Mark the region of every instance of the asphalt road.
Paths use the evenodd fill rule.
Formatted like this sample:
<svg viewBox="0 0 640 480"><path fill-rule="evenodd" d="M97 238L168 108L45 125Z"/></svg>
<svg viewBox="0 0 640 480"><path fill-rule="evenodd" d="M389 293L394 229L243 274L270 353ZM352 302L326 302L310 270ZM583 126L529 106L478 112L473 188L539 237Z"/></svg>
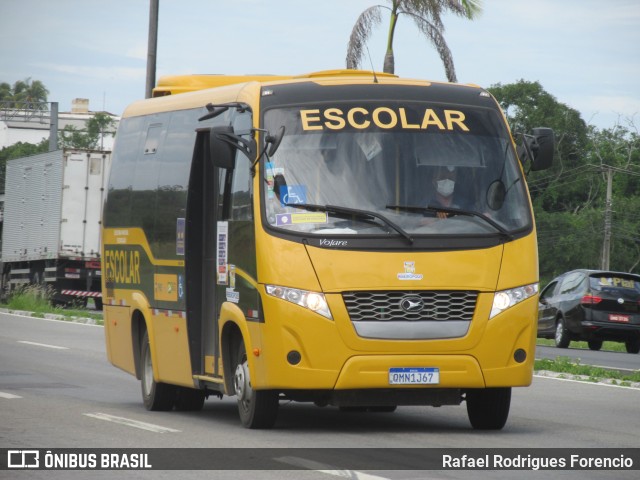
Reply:
<svg viewBox="0 0 640 480"><path fill-rule="evenodd" d="M465 407L401 407L394 413L344 413L333 407L320 408L309 404L291 403L282 404L275 428L267 431L252 431L242 428L239 422L234 398L208 399L202 412L147 412L141 403L139 381L107 363L102 327L0 314L0 448L14 449L105 448L243 448L248 449L281 448L276 461L283 465L281 470L163 471L133 472L111 471L96 472L82 471L0 471L0 478L122 478L307 479L330 480L337 477L365 480L451 479L464 478L544 478L563 479L638 478L638 471L484 471L397 470L371 471L335 469L311 463L302 450L323 448L346 449L355 447L383 449L400 448L493 449L506 448L605 448L618 449L638 447L640 390L536 377L531 387L514 389L510 417L505 428L498 432L480 432L470 429ZM228 461L237 461L240 469L247 465L247 458L232 455ZM305 466L309 471L290 470L296 464ZM340 465L340 449L334 458Z"/></svg>

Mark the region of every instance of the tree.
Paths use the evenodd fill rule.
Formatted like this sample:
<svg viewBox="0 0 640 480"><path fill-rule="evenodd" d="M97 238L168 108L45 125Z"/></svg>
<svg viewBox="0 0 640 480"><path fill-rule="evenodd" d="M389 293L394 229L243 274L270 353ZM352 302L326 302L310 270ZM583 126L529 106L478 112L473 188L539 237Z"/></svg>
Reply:
<svg viewBox="0 0 640 480"><path fill-rule="evenodd" d="M576 110L560 102L552 95L545 91L539 83L521 80L513 84L493 86L489 89L504 110L512 130L517 138L519 133L527 133L534 127L543 126L553 128L556 139L555 163L550 170L529 173L528 184L532 196L538 237L541 281L545 283L561 273L578 268L600 268L602 248L605 236L605 211L607 207L606 176L611 170L613 177L611 205L610 269L631 272L640 270L640 190L640 136L632 118L627 122L628 126L617 125L610 129L599 130L586 124Z"/></svg>
<svg viewBox="0 0 640 480"><path fill-rule="evenodd" d="M30 77L26 79L16 81L13 86L5 82L0 84L0 101L14 102L13 108L38 109L47 109L48 107L41 104L46 103L49 92L41 81L37 80L32 81Z"/></svg>
<svg viewBox="0 0 640 480"><path fill-rule="evenodd" d="M529 178L531 194L534 201L539 202L546 211L566 211L577 210L589 206L595 193L594 186L590 181L591 176L580 177L579 174L590 168L585 155L589 134L589 129L578 111L560 102L543 88L540 83L521 80L515 83L504 85L499 83L488 88L504 111L512 131L519 143L521 134L530 133L534 127L548 127L554 129L556 148L553 167L549 170L532 173ZM564 183L566 188L550 188L555 183ZM567 185L566 179L575 180Z"/></svg>
<svg viewBox="0 0 640 480"><path fill-rule="evenodd" d="M110 135L115 135L115 121L110 115L104 112L98 112L91 118L87 122L85 131L78 129L68 124L60 133L59 144L60 148L73 148L94 150L103 148L101 142L105 134Z"/></svg>
<svg viewBox="0 0 640 480"><path fill-rule="evenodd" d="M379 5L368 8L358 18L352 30L347 49L346 64L349 69L358 69L364 53L364 47L372 29L381 22L381 9L388 9L391 13L383 71L387 73L395 73L395 63L393 47L394 34L397 22L401 15L410 17L416 24L421 33L434 45L443 62L447 78L451 82L457 82L453 60L450 50L444 38L444 27L441 16L449 11L457 15L471 19L475 18L481 11L480 0L388 0L391 4L391 8Z"/></svg>
<svg viewBox="0 0 640 480"><path fill-rule="evenodd" d="M638 271L640 263L640 185L640 136L632 117L626 120L627 126L621 125L620 120L612 129L593 130L586 153L587 159L594 167L595 174L599 176L602 184L611 182L611 197L607 193L598 205L604 212L603 226L600 230L604 239L603 245L608 244L610 248L603 248L603 265L609 264L610 268L623 271Z"/></svg>

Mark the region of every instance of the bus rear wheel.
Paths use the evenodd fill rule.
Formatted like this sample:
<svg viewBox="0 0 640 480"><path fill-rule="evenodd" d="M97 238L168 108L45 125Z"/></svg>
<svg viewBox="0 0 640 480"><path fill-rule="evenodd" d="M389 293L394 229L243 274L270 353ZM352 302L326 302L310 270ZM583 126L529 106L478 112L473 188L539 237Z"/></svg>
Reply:
<svg viewBox="0 0 640 480"><path fill-rule="evenodd" d="M238 353L236 357L236 365L233 382L237 399L239 415L242 423L246 428L255 429L267 429L273 427L277 416L279 404L278 393L270 390L254 390L252 387L246 351L244 343L240 342Z"/></svg>
<svg viewBox="0 0 640 480"><path fill-rule="evenodd" d="M177 391L175 386L156 382L153 376L153 367L149 342L148 332L145 332L142 343L141 354L141 384L143 401L146 409L153 411L167 411L172 410L176 401Z"/></svg>
<svg viewBox="0 0 640 480"><path fill-rule="evenodd" d="M506 423L510 409L511 391L511 387L499 388L474 389L466 391L466 398L468 417L473 428L479 430L499 430L503 428Z"/></svg>

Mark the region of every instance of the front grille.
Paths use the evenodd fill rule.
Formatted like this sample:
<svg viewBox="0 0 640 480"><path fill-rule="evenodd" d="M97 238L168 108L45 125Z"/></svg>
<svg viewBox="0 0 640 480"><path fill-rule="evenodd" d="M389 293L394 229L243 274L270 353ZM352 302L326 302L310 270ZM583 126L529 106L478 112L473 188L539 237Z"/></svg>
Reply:
<svg viewBox="0 0 640 480"><path fill-rule="evenodd" d="M449 321L471 321L474 314L478 292L472 291L359 291L357 292L344 292L342 296L352 322L370 321L391 322L395 321L412 322Z"/></svg>

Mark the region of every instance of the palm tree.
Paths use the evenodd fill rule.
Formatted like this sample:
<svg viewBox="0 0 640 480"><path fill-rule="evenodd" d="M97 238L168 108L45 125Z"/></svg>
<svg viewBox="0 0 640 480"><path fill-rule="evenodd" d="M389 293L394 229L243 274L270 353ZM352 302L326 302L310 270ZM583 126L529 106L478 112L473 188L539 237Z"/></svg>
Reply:
<svg viewBox="0 0 640 480"><path fill-rule="evenodd" d="M379 5L368 8L358 18L354 26L349 40L346 61L347 68L352 69L358 68L362 59L366 42L373 28L381 22L381 9L388 9L391 14L383 71L387 73L394 73L394 60L393 43L395 28L400 15L405 15L413 19L419 29L436 48L443 62L447 78L451 82L457 82L452 56L443 35L444 29L441 17L445 12L450 11L456 15L472 19L478 16L481 11L480 0L388 0L391 4L391 8Z"/></svg>
<svg viewBox="0 0 640 480"><path fill-rule="evenodd" d="M0 84L0 101L13 102L13 106L19 108L46 110L49 107L45 105L49 92L42 82L38 80L32 81L30 77L25 79L16 81L12 88L8 83L4 82Z"/></svg>

